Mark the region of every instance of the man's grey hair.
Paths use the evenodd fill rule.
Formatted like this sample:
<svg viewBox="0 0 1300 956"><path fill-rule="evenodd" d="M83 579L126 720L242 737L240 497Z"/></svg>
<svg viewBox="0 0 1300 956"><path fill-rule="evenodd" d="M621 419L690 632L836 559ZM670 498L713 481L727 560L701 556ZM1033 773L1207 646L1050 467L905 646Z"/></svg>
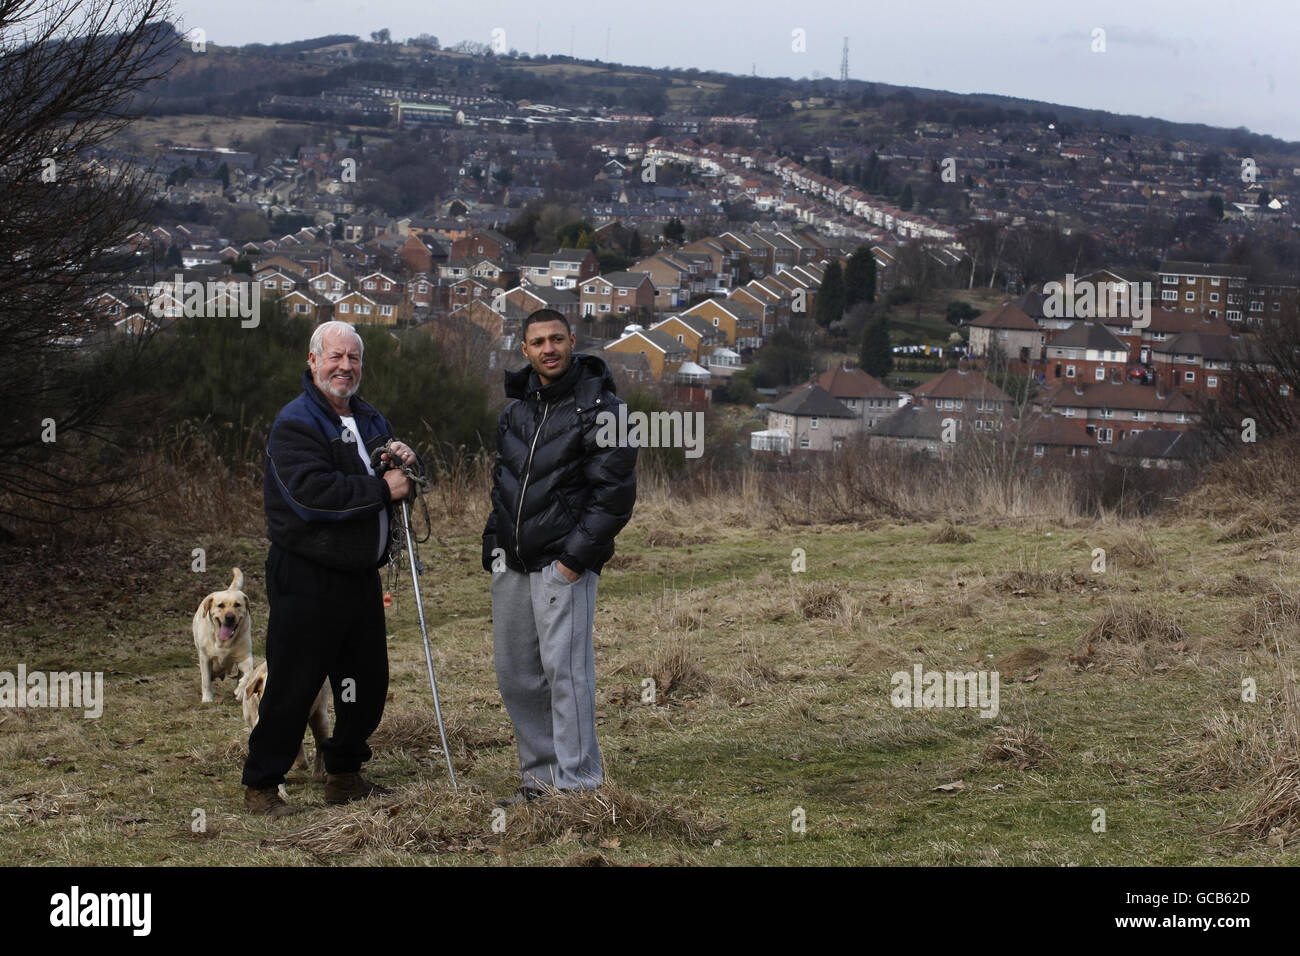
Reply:
<svg viewBox="0 0 1300 956"><path fill-rule="evenodd" d="M340 321L327 321L317 326L310 339L309 352L318 358L322 357L323 339L327 332L347 332L355 336L359 343L359 354L364 359L364 342L352 324Z"/></svg>

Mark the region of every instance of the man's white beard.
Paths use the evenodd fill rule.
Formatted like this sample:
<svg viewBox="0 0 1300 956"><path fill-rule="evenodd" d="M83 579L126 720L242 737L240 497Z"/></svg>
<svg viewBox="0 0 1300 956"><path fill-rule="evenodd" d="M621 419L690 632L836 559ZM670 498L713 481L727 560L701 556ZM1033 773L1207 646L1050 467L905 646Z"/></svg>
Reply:
<svg viewBox="0 0 1300 956"><path fill-rule="evenodd" d="M337 385L331 380L327 380L323 382L318 379L316 385L327 394L340 399L349 399L355 394L359 387L359 380L354 376L351 380L351 384L340 393L341 384Z"/></svg>

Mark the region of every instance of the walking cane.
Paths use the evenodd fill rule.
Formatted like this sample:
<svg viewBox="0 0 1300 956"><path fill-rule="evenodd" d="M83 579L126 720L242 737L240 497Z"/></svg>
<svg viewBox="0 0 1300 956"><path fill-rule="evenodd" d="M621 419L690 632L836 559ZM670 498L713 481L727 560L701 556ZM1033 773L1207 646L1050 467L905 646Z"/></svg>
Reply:
<svg viewBox="0 0 1300 956"><path fill-rule="evenodd" d="M458 789L457 783L440 707L440 700L434 672L429 638L424 613L419 578L424 568L416 554L410 519L410 495L401 501L402 532L406 542L411 569L416 606L423 642L439 733L453 789ZM428 483L424 475L416 475L406 466L397 465L398 457L386 444L377 449L372 456L376 473L380 474L389 467L400 467L412 483L412 491L424 489ZM391 458L386 462L379 459L379 455L387 450Z"/></svg>

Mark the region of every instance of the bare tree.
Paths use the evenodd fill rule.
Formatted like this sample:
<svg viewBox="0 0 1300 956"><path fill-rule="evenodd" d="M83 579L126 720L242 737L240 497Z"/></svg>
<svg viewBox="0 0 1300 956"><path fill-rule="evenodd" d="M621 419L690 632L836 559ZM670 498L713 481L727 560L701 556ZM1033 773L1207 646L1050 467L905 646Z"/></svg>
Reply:
<svg viewBox="0 0 1300 956"><path fill-rule="evenodd" d="M114 364L122 353L94 347L101 325L88 302L111 284L122 265L112 263L113 253L146 219L149 207L148 171L115 160L101 150L139 114L144 89L173 63L181 38L165 20L167 0L54 0L0 0L0 221L0 334L5 344L0 365L0 401L6 426L0 436L0 514L49 517L52 507L68 513L104 503L87 490L108 486L127 456L103 454L102 443L113 442L114 401L130 371ZM91 447L78 439L101 443L90 460Z"/></svg>

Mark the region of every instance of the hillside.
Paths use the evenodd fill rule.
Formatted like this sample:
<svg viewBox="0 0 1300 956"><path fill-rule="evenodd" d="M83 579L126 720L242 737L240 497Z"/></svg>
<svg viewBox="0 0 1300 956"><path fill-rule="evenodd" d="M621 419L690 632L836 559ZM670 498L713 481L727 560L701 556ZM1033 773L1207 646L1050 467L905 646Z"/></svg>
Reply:
<svg viewBox="0 0 1300 956"><path fill-rule="evenodd" d="M0 820L3 864L587 863L808 864L1297 864L1290 835L1300 821L1294 746L1273 639L1289 669L1296 663L1300 535L1281 510L1236 505L1210 486L1179 510L1143 525L1043 517L950 524L881 521L835 525L792 523L749 501L701 499L687 507L656 491L644 497L601 584L596 623L599 729L611 786L588 801L513 809L501 834L491 828L491 801L514 787L515 750L493 678L487 578L478 565L482 495L436 504L438 540L425 545L425 599L462 792L446 788L408 579L397 578L390 624L391 693L371 770L399 793L349 809L324 807L319 788L293 774L289 792L308 812L276 824L240 814L238 778L246 734L228 681L213 705L200 706L189 622L196 602L237 564L247 570L259 657L265 620L261 535L220 526L178 539L158 529L152 547L104 542L93 569L50 560L7 569L1 630L29 670L103 670L107 687L102 719L49 710L8 710L0 722ZM924 670L999 672L1001 693L995 718L967 709L907 710L890 705L893 674ZM207 573L190 572L190 548L207 547ZM791 572L793 549L804 549L807 571ZM1254 702L1242 702L1244 678L1258 684ZM1107 549L1106 571L1095 573L1095 548ZM647 678L655 681L655 702L642 702Z"/></svg>

